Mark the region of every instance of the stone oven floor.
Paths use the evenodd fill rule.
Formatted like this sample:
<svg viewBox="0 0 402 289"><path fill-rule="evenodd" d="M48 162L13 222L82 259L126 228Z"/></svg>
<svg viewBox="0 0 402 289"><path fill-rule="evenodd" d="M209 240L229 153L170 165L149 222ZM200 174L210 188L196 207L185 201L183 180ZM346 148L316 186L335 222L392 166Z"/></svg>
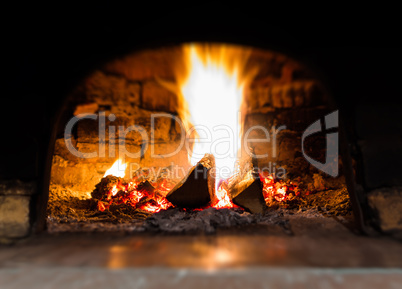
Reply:
<svg viewBox="0 0 402 289"><path fill-rule="evenodd" d="M309 219L323 216L332 217L347 225L353 217L348 193L346 187L338 184L339 189L328 189L290 199L283 202L274 201L268 204L269 208L263 216L250 214L242 210L233 209L216 211L212 208L198 212L184 211L177 208L173 208L153 214L124 203L111 205L109 209L100 212L96 207L96 202L90 199L90 193L83 193L61 186L52 185L49 194L49 201L47 211L47 229L49 233L80 232L101 232L124 231L128 233L151 231L173 232L178 233L194 231L212 233L219 227L231 227L253 223L265 226L269 225L279 227L291 234L291 230L287 230L289 217Z"/></svg>
<svg viewBox="0 0 402 289"><path fill-rule="evenodd" d="M188 287L197 288L214 287L237 288L267 287L282 288L402 288L402 242L385 236L369 237L357 234L349 223L334 218L296 214L288 216L289 224L286 230L279 226L244 226L240 228L220 229L213 234L179 234L128 232L76 233L40 234L19 242L13 245L0 247L0 288L179 288Z"/></svg>

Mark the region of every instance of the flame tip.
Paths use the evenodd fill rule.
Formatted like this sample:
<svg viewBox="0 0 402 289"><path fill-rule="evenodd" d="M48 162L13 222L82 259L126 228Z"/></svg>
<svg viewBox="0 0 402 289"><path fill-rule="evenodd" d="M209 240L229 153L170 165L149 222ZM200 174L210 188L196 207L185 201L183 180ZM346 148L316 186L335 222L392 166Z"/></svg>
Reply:
<svg viewBox="0 0 402 289"><path fill-rule="evenodd" d="M111 167L111 168L108 169L103 176L104 177L111 175L117 177L124 178L125 176L125 171L127 167L127 163L123 163L123 162L119 157L119 159L115 161Z"/></svg>

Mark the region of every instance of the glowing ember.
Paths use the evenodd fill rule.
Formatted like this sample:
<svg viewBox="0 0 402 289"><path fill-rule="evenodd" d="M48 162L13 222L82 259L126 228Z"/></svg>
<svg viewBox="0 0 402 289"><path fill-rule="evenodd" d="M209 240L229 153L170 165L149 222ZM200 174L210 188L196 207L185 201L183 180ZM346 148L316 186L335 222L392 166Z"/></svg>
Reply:
<svg viewBox="0 0 402 289"><path fill-rule="evenodd" d="M103 177L110 175L123 178L125 175L125 171L127 167L127 164L123 164L121 159L118 159L112 166L111 168L106 171Z"/></svg>
<svg viewBox="0 0 402 289"><path fill-rule="evenodd" d="M289 194L292 193L296 196L300 196L299 188L291 183L286 185L282 180L277 180L271 175L266 176L260 173L260 178L263 184L263 192L264 198L268 206L274 200L281 202L285 201L289 198Z"/></svg>
<svg viewBox="0 0 402 289"><path fill-rule="evenodd" d="M111 205L118 205L125 204L151 213L155 213L168 208L173 205L165 198L166 193L165 189L168 185L160 185L161 190L156 189L152 184L147 181L143 182L139 182L132 180L129 182L125 182L122 178L118 178L110 175L101 180L100 184L98 184L97 188L92 194L93 199L97 202L97 207L100 212L110 208Z"/></svg>
<svg viewBox="0 0 402 289"><path fill-rule="evenodd" d="M158 196L160 197L157 197L151 201L139 206L139 208L145 211L154 213L158 212L162 210L165 210L172 206L172 205L166 198L162 197Z"/></svg>
<svg viewBox="0 0 402 289"><path fill-rule="evenodd" d="M110 208L111 205L118 205L125 204L138 209L151 213L155 213L169 208L173 206L165 197L172 188L172 184L168 180L164 179L152 184L147 181L140 182L133 180L126 182L121 178L115 177L110 175L102 179L95 194L93 192L93 198L96 202L98 211L104 211ZM268 206L274 201L282 202L288 200L291 192L296 196L300 196L299 188L291 183L287 184L280 180L276 180L272 175L264 175L260 174L260 178L263 183L263 196ZM228 190L228 183L223 180L220 184L209 206L196 210L201 210L213 207L218 209L229 208L240 208L232 203ZM101 188L107 188L106 190Z"/></svg>
<svg viewBox="0 0 402 289"><path fill-rule="evenodd" d="M125 186L120 183L116 183L118 184L115 184L109 192L107 196L109 200L112 196L114 196L120 191L125 190Z"/></svg>

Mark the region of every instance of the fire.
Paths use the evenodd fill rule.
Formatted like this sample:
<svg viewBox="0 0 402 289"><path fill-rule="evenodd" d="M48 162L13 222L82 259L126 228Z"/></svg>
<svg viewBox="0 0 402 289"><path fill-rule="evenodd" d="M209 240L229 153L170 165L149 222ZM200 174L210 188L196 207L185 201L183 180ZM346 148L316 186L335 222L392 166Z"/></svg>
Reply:
<svg viewBox="0 0 402 289"><path fill-rule="evenodd" d="M211 206L218 209L228 208L232 208L235 207L229 195L229 193L227 189L222 185L221 184L215 192L215 198L216 199L212 200Z"/></svg>
<svg viewBox="0 0 402 289"><path fill-rule="evenodd" d="M218 188L218 184L223 180L232 176L235 170L235 164L238 158L238 153L241 147L241 132L242 126L240 113L245 86L255 73L245 73L245 68L250 51L246 49L240 50L234 46L216 45L184 45L185 65L187 74L183 75L182 71L177 75L182 105L179 114L187 129L195 138L192 152L189 156L191 164L195 165L207 152L215 156L217 178L216 187L218 194L224 192Z"/></svg>
<svg viewBox="0 0 402 289"><path fill-rule="evenodd" d="M108 188L108 190L100 193L102 194L96 194L92 196L97 202L97 207L100 212L110 208L111 205L117 205L126 204L132 207L151 213L155 213L161 210L166 210L173 205L165 198L167 185L157 188L152 184L147 181L141 181L131 180L128 182L120 178L115 178L109 175L108 177L102 179L100 186L102 188Z"/></svg>
<svg viewBox="0 0 402 289"><path fill-rule="evenodd" d="M165 210L173 206L165 197L174 185L166 179L160 180L154 183L150 183L147 181L138 181L134 179L127 181L119 177L109 175L101 180L100 188L109 188L105 191L100 189L101 194L93 193L93 198L97 203L97 210L104 211L112 205L118 205L125 204L137 209L152 213L156 213L162 210ZM263 184L263 195L268 206L274 201L282 202L288 200L291 193L296 196L300 196L299 187L291 183L284 183L283 181L275 179L272 175L268 175L260 174L260 179ZM219 209L228 208L240 208L232 202L229 192L229 181L221 181L210 204L204 208L196 209L200 210L212 207Z"/></svg>
<svg viewBox="0 0 402 289"><path fill-rule="evenodd" d="M159 196L152 200L152 202L148 202L138 207L141 209L145 211L154 213L158 212L162 210L165 210L172 206L172 205L166 198Z"/></svg>
<svg viewBox="0 0 402 289"><path fill-rule="evenodd" d="M165 197L172 188L173 186L168 180L164 179L156 183L152 184L146 181L139 181L135 179L132 179L128 181L124 180L127 164L123 164L122 160L118 159L104 175L99 186L109 188L99 196L96 197L97 201L97 207L100 212L110 208L112 204L120 205L121 204L127 204L131 206L151 213L155 213L168 208L172 206L172 205Z"/></svg>
<svg viewBox="0 0 402 289"><path fill-rule="evenodd" d="M125 176L125 171L127 167L127 164L123 164L122 160L120 159L118 159L112 166L111 168L106 171L103 177L105 177L109 175L113 175L112 176L124 178Z"/></svg>
<svg viewBox="0 0 402 289"><path fill-rule="evenodd" d="M300 196L299 187L291 183L287 184L279 180L277 180L271 175L266 176L260 173L260 179L263 184L263 193L265 200L268 206L273 200L280 202L288 200L290 192L296 196Z"/></svg>
<svg viewBox="0 0 402 289"><path fill-rule="evenodd" d="M215 194L209 205L218 209L236 207L230 197L228 183L236 172L236 165L241 147L241 140L242 128L241 113L244 89L255 76L257 69L246 71L246 64L251 51L247 49L221 45L186 45L183 47L185 62L183 67L179 65L176 77L177 84L176 91L180 99L178 112L188 134L194 138L192 151L189 155L189 160L193 166L207 153L213 154L215 158L216 173ZM155 213L173 206L165 197L173 186L166 180L153 184L131 180L127 182L123 180L127 166L119 158L106 173L102 182L108 175L112 182L106 194L98 199L98 209L102 211L109 208L113 204L127 204L142 210ZM270 175L266 176L260 175L263 186L263 195L268 205L274 200L280 202L288 200L290 192L297 193L296 186L286 184ZM112 176L120 178L117 182Z"/></svg>

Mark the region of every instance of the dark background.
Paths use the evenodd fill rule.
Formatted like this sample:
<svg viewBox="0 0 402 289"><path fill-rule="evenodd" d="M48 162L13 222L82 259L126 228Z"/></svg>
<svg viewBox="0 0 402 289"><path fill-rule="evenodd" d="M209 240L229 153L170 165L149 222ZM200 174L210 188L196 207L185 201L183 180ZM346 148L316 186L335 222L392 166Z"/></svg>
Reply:
<svg viewBox="0 0 402 289"><path fill-rule="evenodd" d="M308 64L326 81L343 115L347 120L350 138L356 138L355 119L357 109L360 105L385 106L380 115L373 113L370 128L377 123L377 130L392 122L391 129L400 128L400 106L400 75L401 59L399 47L393 47L399 38L397 23L386 23L370 15L365 19L357 18L362 12L350 15L349 20L339 14L329 20L324 10L320 19L313 19L303 13L299 21L280 9L278 20L272 20L273 11L256 7L248 11L243 11L241 6L236 14L229 8L220 12L209 12L199 16L191 13L200 12L191 8L189 12L163 10L163 17L151 9L113 9L106 5L101 13L90 9L83 12L82 7L48 7L31 9L26 7L23 12L13 13L3 28L3 71L6 76L1 102L1 148L0 179L20 179L24 180L41 179L52 127L64 97L81 79L95 67L110 59L138 49L191 41L213 41L243 44L280 51ZM12 11L3 10L5 14Z"/></svg>

